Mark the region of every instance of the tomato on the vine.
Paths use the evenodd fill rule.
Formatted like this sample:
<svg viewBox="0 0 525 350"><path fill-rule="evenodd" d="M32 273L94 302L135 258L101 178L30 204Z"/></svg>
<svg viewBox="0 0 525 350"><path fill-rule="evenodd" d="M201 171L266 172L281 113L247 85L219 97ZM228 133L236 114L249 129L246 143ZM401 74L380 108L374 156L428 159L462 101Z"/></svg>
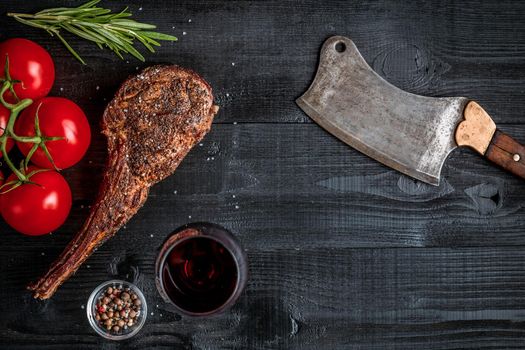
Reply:
<svg viewBox="0 0 525 350"><path fill-rule="evenodd" d="M10 111L2 105L0 103L0 136L3 134L8 122L10 115ZM8 139L7 142L6 151L9 152L12 147L14 143L12 139ZM0 159L3 155L0 151Z"/></svg>
<svg viewBox="0 0 525 350"><path fill-rule="evenodd" d="M0 78L5 78L5 71L6 56L8 56L9 62L9 72L11 79L22 81L14 84L14 91L19 99L29 98L34 100L46 96L49 92L54 82L55 76L55 70L53 61L50 55L44 48L32 41L20 38L13 38L0 43ZM17 102L8 89L4 97L10 103Z"/></svg>
<svg viewBox="0 0 525 350"><path fill-rule="evenodd" d="M37 184L25 183L9 191L10 185L3 189L8 192L0 195L0 212L5 221L14 229L19 232L24 234L33 236L46 234L60 227L65 221L70 211L72 203L72 195L68 184L64 178L58 172L51 170L46 170L32 174L28 180ZM30 174L39 168L29 167L26 174ZM13 173L7 180L7 182L18 179Z"/></svg>
<svg viewBox="0 0 525 350"><path fill-rule="evenodd" d="M36 101L22 112L15 124L15 131L18 136L35 136L35 116L38 109L38 117L41 134L46 137L60 137L63 139L46 141L45 144L56 166L60 169L64 169L72 166L78 162L85 154L89 146L91 138L91 133L89 124L85 115L78 105L68 99L59 97L45 97ZM45 152L39 147L31 158L32 163L44 168L53 168L53 166L46 156ZM33 144L29 143L17 142L17 145L24 155L28 154Z"/></svg>

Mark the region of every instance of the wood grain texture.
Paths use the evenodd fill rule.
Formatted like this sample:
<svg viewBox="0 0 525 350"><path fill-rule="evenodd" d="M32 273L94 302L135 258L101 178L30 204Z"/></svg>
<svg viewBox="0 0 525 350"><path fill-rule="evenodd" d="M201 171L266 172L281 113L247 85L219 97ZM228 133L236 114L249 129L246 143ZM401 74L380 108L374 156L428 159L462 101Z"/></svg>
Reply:
<svg viewBox="0 0 525 350"><path fill-rule="evenodd" d="M426 246L458 246L509 245L518 244L525 239L525 220L517 220L523 213L525 193L523 182L488 162L469 149L456 149L446 161L441 185L437 187L418 182L378 163L345 145L314 124L287 124L283 125L257 124L221 124L214 126L202 143L191 152L174 175L154 187L146 204L129 226L140 232L154 226L159 233L169 232L176 226L191 220L217 221L226 224L235 232L254 231L253 239L267 247L277 247L287 242L327 247ZM68 223L73 230L87 215L89 205L97 194L85 183L98 183L104 165L105 151L103 142L95 142L85 160L76 168L66 172L67 178L74 189L75 208ZM525 135L525 125L509 125L504 129L514 135Z"/></svg>
<svg viewBox="0 0 525 350"><path fill-rule="evenodd" d="M70 53L45 32L22 25L7 17L1 18L0 38L17 36L30 37L49 49L57 62L57 80L52 94L69 97L78 102L90 115L100 115L107 101L125 78L139 68L156 63L169 62L192 67L211 83L222 109L216 122L312 122L295 105L294 100L306 90L315 74L320 46L331 35L345 35L352 39L369 64L386 79L401 88L414 93L433 96L465 96L477 101L492 113L496 124L521 122L525 103L523 92L525 77L521 74L525 57L525 30L522 5L511 0L495 1L449 1L401 2L393 0L369 1L296 1L292 0L252 1L163 1L150 2L130 1L110 1L105 5L117 11L127 4L138 19L156 23L159 31L179 36L179 42L164 43L157 53L147 55L148 62L142 64L131 57L123 63L112 53L88 42L73 40L74 46L89 64L85 67L70 59ZM0 4L2 13L9 11L34 12L43 8L72 3L67 1L40 0L36 2L11 0L3 0Z"/></svg>
<svg viewBox="0 0 525 350"><path fill-rule="evenodd" d="M0 16L0 39L17 36L32 38L50 50L56 62L57 78L52 94L71 98L85 110L93 127L93 144L81 164L64 172L73 189L74 207L64 227L46 237L23 237L0 222L0 311L0 349L415 349L523 349L525 341L525 182L497 168L468 149L455 150L446 162L441 187L429 186L400 175L339 142L309 120L293 102L311 84L323 40L335 34L351 37L369 64L390 82L413 93L434 96L466 96L484 105L502 131L525 143L525 77L525 4L515 1L427 1L423 2L377 1L169 1L103 1L116 11L128 5L139 20L157 24L160 31L179 36L180 42L166 43L144 63L123 61L87 42L71 41L89 64L82 67L53 37ZM97 126L105 106L122 80L142 67L164 61L193 68L210 81L221 109L210 134L189 154L175 175L154 187L145 206L122 231L99 249L49 302L34 301L24 289L27 282L36 278L59 254L86 217L100 181L106 146ZM154 258L164 239L177 227L191 221L212 221L235 232L248 252L250 271L249 287L233 309L220 316L203 319L181 317L162 302L154 286ZM83 307L94 286L114 276L134 281L144 290L151 312L143 330L133 339L120 343L104 341L89 328ZM0 15L8 11L32 12L72 2L45 0L36 2L0 1Z"/></svg>
<svg viewBox="0 0 525 350"><path fill-rule="evenodd" d="M338 248L322 249L282 247L275 249L248 249L251 276L245 293L233 308L223 315L201 319L182 317L172 312L156 292L152 277L155 251L142 248L159 245L164 236L135 235L131 238L120 235L103 247L78 272L74 280L67 281L52 300L45 302L36 301L24 292L25 280L34 274L30 269L18 269L3 286L4 302L0 336L9 349L34 349L37 341L41 348L60 349L245 349L343 349L351 348L388 349L482 349L522 348L524 333L525 254L522 248L416 248L354 249ZM109 344L91 331L82 308L91 290L101 281L113 277L122 277L135 281L145 293L151 312L141 333L132 340ZM40 256L37 250L23 249L14 257L8 258L3 250L0 259L2 265L11 268L31 261L41 263L48 261L50 256ZM241 238L249 248L251 242L244 233Z"/></svg>

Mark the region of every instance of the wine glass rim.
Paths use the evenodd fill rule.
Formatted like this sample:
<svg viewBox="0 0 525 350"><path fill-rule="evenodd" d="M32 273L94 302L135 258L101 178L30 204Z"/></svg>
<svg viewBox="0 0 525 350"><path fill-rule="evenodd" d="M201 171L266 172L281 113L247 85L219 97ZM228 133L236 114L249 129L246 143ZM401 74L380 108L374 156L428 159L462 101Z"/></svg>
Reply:
<svg viewBox="0 0 525 350"><path fill-rule="evenodd" d="M239 262L246 262L246 256L244 251L235 237L229 230L217 224L202 222L196 222L184 225L176 229L166 240L163 244L156 265L156 283L162 297L172 305L180 312L188 316L197 317L208 316L218 314L230 307L239 296L243 289L247 279L247 267L242 267ZM233 258L237 272L235 287L229 297L219 306L211 310L202 312L198 312L187 310L180 306L168 296L163 283L164 280L162 272L164 266L167 258L173 249L180 244L185 241L199 238L206 238L211 239L224 247ZM213 235L198 228L203 226L207 226L217 229L226 233L226 242ZM178 239L173 238L190 229L196 229L199 234L185 236ZM239 247L235 252L231 247Z"/></svg>

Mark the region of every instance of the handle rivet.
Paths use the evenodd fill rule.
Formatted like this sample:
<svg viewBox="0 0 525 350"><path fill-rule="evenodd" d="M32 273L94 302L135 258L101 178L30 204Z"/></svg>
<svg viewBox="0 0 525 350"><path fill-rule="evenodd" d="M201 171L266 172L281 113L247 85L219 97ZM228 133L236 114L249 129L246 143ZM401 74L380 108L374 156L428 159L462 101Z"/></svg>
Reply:
<svg viewBox="0 0 525 350"><path fill-rule="evenodd" d="M513 156L513 160L516 162L520 161L521 158L519 154L514 154Z"/></svg>

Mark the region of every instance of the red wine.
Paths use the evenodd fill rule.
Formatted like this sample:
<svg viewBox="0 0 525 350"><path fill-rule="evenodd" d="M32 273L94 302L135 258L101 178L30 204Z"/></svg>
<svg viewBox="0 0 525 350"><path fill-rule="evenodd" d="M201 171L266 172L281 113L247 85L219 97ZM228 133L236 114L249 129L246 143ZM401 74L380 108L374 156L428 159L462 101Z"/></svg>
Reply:
<svg viewBox="0 0 525 350"><path fill-rule="evenodd" d="M162 273L163 286L170 300L184 310L194 313L204 313L213 311L225 304L235 291L238 281L238 269L234 257L226 247L214 239L206 236L198 236L185 239L176 244L169 253L165 261Z"/></svg>

